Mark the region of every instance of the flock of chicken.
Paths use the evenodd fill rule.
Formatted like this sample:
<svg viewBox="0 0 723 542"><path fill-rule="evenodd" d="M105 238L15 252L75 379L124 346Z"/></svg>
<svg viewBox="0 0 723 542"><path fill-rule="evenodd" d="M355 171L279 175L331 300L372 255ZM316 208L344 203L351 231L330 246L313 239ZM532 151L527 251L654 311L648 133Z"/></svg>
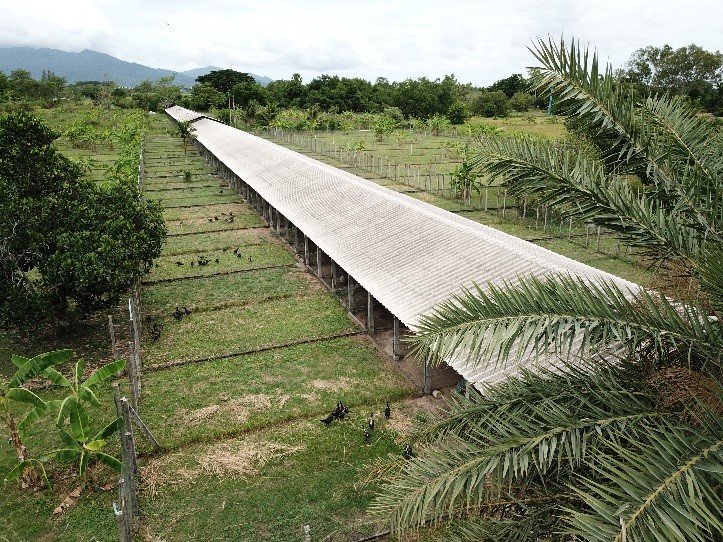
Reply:
<svg viewBox="0 0 723 542"><path fill-rule="evenodd" d="M323 423L328 427L336 420L345 420L351 410L341 401L338 401L334 410L325 418L320 420ZM376 423L374 417L374 413L371 412L366 425L363 431L364 442L368 445L371 441L371 436L375 428ZM407 459L414 457L414 455L411 444L407 444L403 452L403 456ZM386 419L389 420L391 416L391 408L388 400L383 412Z"/></svg>

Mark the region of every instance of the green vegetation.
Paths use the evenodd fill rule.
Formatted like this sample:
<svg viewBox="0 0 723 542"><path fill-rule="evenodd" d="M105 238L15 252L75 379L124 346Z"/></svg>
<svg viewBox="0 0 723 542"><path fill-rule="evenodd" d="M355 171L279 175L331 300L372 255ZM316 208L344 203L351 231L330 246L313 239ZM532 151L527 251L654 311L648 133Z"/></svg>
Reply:
<svg viewBox="0 0 723 542"><path fill-rule="evenodd" d="M381 527L365 512L384 477L369 472L369 463L400 454L418 415L408 382L356 330L340 305L300 268L287 246L183 143L183 135L163 117L142 115L145 133L145 199L159 202L169 237L143 286L143 383L140 414L164 446L158 451L141 442L141 509L144 515L144 539L193 539L209 531L224 539L290 540L299 536L300 525L311 524L314 539L346 539L371 533ZM599 239L577 223L571 232L557 209L540 206L540 196L516 199L488 177L472 178L469 148L519 132L536 144L571 136L561 118L526 109L547 104L535 103L522 76L514 76L485 89L473 89L449 77L436 81L421 79L395 83L324 76L304 86L299 76L261 90L245 77L230 86L235 111L219 111L228 106L228 95L213 86L213 77L183 97L170 79L127 90L103 84L76 87L100 108L72 103L38 113L61 134L56 148L77 162L86 177L102 187L138 165L122 157L120 132L130 111L109 109L110 104L159 109L177 100L198 110L212 109L244 126L270 126L271 136L313 156L482 223L486 223L633 280L647 283L651 274L608 232ZM47 464L52 488L29 494L6 482L0 508L0 530L7 538L71 540L117 538L111 505L116 495L115 473L91 464L81 497L54 519L52 512L74 489L72 464ZM90 361L89 372L111 361L107 317L98 315L78 323L61 336L43 328L34 336L0 333L0 374L11 376L10 352L28 356L58 348L70 348ZM507 118L466 118L488 95L504 96ZM128 343L127 306L110 307L120 350ZM350 419L327 428L319 422L341 398L351 408ZM25 441L32 454L50 449L53 440L32 425ZM361 432L370 411L382 418L370 444L365 446ZM18 462L12 448L0 446L0 472L9 472ZM114 421L114 407L104 403L90 433ZM60 399L62 389L37 390L44 403ZM379 415L386 399L392 401L394 415L388 423ZM10 408L18 420L30 409L16 402ZM455 169L458 173L460 191L449 180ZM116 443L110 439L103 450L112 454ZM586 138L584 131L573 125L576 137ZM396 176L389 168L400 163Z"/></svg>
<svg viewBox="0 0 723 542"><path fill-rule="evenodd" d="M82 315L116 305L125 289L148 269L159 254L165 232L159 207L155 203L140 203L136 177L128 172L138 165L128 155L128 145L138 154L141 125L121 133L118 159L113 173L116 182L99 186L84 178L80 167L58 152L52 144L57 135L32 115L22 111L0 117L0 213L5 217L0 228L0 325L4 327L32 327L50 319L63 323L74 318L74 311Z"/></svg>
<svg viewBox="0 0 723 542"><path fill-rule="evenodd" d="M436 362L461 354L488 366L506 366L547 352L550 366L521 372L468 397L457 396L448 415L434 417L417 433L417 457L407 462L396 458L378 466L387 483L371 508L390 520L393 530L401 534L433 521L451 524L446 536L461 540L570 540L608 541L717 540L723 535L723 370L720 357L723 336L718 316L723 309L722 148L720 129L708 119L700 117L680 98L666 96L637 101L617 85L611 69L600 70L597 57L571 44L538 41L533 54L542 66L534 77L537 89L555 87L563 98L557 106L576 121L588 145L571 146L527 138L494 138L481 142L476 166L516 194L532 195L570 215L611 230L656 266L659 292L631 292L612 282L594 285L580 277L556 275L545 278L522 277L514 284L488 285L446 301L423 320L413 341L418 354ZM630 179L635 177L646 186L640 193Z"/></svg>

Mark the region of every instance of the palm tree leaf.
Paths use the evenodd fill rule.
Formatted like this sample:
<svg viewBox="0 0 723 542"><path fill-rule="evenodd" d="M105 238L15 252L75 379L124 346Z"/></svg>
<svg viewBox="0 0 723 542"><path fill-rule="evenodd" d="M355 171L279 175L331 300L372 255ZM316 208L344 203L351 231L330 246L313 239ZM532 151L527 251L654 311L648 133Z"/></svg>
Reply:
<svg viewBox="0 0 723 542"><path fill-rule="evenodd" d="M677 213L672 212L656 200L650 200L645 193L640 195L635 192L627 179L616 176L608 176L601 164L572 149L560 150L555 142L514 137L489 139L482 144L477 155L471 163L490 176L490 180L502 180L514 196L534 196L539 198L539 204L556 206L566 216L597 225L616 232L625 242L641 250L652 258L663 260L674 258L688 261L687 267L692 267L690 261L698 251L700 241L698 232L690 228L687 221Z"/></svg>
<svg viewBox="0 0 723 542"><path fill-rule="evenodd" d="M622 444L611 442L611 453L599 457L594 466L595 478L582 478L575 492L590 506L588 511L571 511L569 520L570 532L589 540L628 540L632 541L673 540L710 540L723 535L723 471L710 466L723 464L723 419L710 413L705 419L698 420L703 424L703 430L662 418L651 422L648 427L648 438L634 443Z"/></svg>
<svg viewBox="0 0 723 542"><path fill-rule="evenodd" d="M633 95L624 91L609 65L601 71L596 53L590 56L587 50L582 51L574 39L568 47L562 39L557 45L550 39L546 42L540 39L530 51L543 66L533 71L532 88L540 91L554 87L562 113L581 118L592 135L592 140L602 152L608 168L620 174L634 173L644 180L652 180L660 191L659 204L674 200L679 212L709 232L716 232L705 211L712 204L717 210L715 216L720 217L720 198L710 198L711 193L720 195L721 138L711 139L713 131L710 122L695 118L693 110L687 107L677 98L650 98L639 107ZM701 190L699 183L703 178L708 189ZM683 178L694 180L693 186ZM691 167L695 174L689 175Z"/></svg>
<svg viewBox="0 0 723 542"><path fill-rule="evenodd" d="M463 354L476 367L501 365L503 359L518 362L523 359L539 357L540 353L551 347L560 358L581 358L609 347L624 347L631 352L642 345L652 345L656 350L663 351L672 348L706 357L716 357L723 341L720 327L710 320L705 310L695 305L679 307L663 297L652 295L641 289L635 298L611 282L592 283L583 279L561 275L556 275L543 279L532 277L520 278L518 284L488 285L486 289L467 290L438 306L432 313L421 318L416 335L409 339L415 351L435 365Z"/></svg>
<svg viewBox="0 0 723 542"><path fill-rule="evenodd" d="M398 529L420 526L427 521L479 506L493 506L500 502L521 502L534 495L542 499L548 490L563 496L563 487L572 473L587 469L587 458L610 441L638 438L650 421L666 415L655 410L656 399L652 392L645 393L628 387L630 376L627 370L612 366L593 375L588 383L584 377L568 373L527 374L490 387L485 396L472 392L470 399L457 397L447 418L433 418L418 436L418 456L410 461L393 461L397 474L386 473L385 495L376 501L374 510L392 516L392 524Z"/></svg>

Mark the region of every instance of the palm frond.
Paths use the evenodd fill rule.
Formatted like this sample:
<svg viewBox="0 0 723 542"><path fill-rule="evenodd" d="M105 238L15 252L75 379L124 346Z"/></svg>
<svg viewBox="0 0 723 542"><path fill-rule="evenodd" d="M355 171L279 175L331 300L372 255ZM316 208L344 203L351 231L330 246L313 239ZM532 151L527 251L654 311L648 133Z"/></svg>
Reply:
<svg viewBox="0 0 723 542"><path fill-rule="evenodd" d="M431 417L413 436L416 442L433 442L451 435L462 437L470 436L481 442L496 442L502 439L530 436L536 440L548 430L553 430L555 442L548 441L546 445L554 449L566 437L563 432L554 430L568 426L584 426L593 423L600 428L599 434L607 426L661 414L655 412L656 392L642 382L637 371L623 366L595 363L588 366L562 364L554 372L542 369L536 372L526 371L485 388L484 395L472 388L467 395L453 394L449 400L450 409ZM567 459L576 461L586 454L583 449L580 453L568 454ZM546 464L540 457L539 464Z"/></svg>
<svg viewBox="0 0 723 542"><path fill-rule="evenodd" d="M635 298L611 282L591 283L580 278L558 275L542 279L532 277L520 278L518 284L488 285L484 290L478 286L473 290L468 290L439 305L432 313L420 319L417 334L409 339L416 353L436 365L461 354L479 367L518 362L524 358L535 358L551 350L562 358L582 358L608 347L625 348L631 353L643 344L659 352L675 349L689 355L716 359L723 342L720 326L710 320L705 310L696 305L676 306L665 298L640 290Z"/></svg>
<svg viewBox="0 0 723 542"><path fill-rule="evenodd" d="M647 439L634 445L611 442L610 454L598 457L593 467L596 476L583 479L575 491L589 507L588 511L570 510L569 531L590 541L706 541L719 539L723 534L723 427L723 418L710 415L703 420L704 428L681 425L670 420L660 419L650 423Z"/></svg>
<svg viewBox="0 0 723 542"><path fill-rule="evenodd" d="M501 180L514 196L538 196L540 203L554 206L567 216L597 225L616 232L625 242L639 249L653 259L667 260L672 258L682 260L689 269L701 243L699 232L689 227L689 222L678 213L643 194L638 195L624 178L607 176L603 166L585 155L568 149L559 149L556 143L526 138L496 138L484 141L471 164L490 176L491 181Z"/></svg>
<svg viewBox="0 0 723 542"><path fill-rule="evenodd" d="M706 211L711 206L715 207L715 216L720 224L721 169L720 144L711 152L711 145L714 133L710 122L696 118L693 110L676 98L660 97L650 98L643 104L638 104L632 94L626 92L616 79L610 66L601 71L597 54L591 55L573 40L569 46L562 39L559 44L539 39L531 51L542 67L534 71L533 88L537 90L554 89L561 112L582 120L602 155L608 169L619 174L634 173L644 180L653 180L661 193L659 204L664 207L666 201L675 201L678 211L705 230L713 233L715 223ZM682 172L692 183L684 182Z"/></svg>
<svg viewBox="0 0 723 542"><path fill-rule="evenodd" d="M448 525L439 529L431 534L431 540L438 542L538 542L543 539L547 539L561 531L562 525L554 506L551 502L548 506L527 506L523 504L516 505L505 510L504 518L493 517L488 513L480 517L473 514L452 522Z"/></svg>
<svg viewBox="0 0 723 542"><path fill-rule="evenodd" d="M527 375L490 387L488 397L473 394L472 399L456 398L448 419L433 419L419 436L418 457L408 461L396 459L390 469L385 471L386 492L374 504L375 511L391 516L395 530L419 526L428 521L461 514L480 507L490 509L505 503L515 506L527 501L542 502L553 492L556 499L564 499L566 484L572 474L586 468L587 457L611 440L641 438L651 420L672 415L656 411L654 394L628 389L628 379L623 369L610 367L606 378L593 378L591 383L571 374Z"/></svg>
<svg viewBox="0 0 723 542"><path fill-rule="evenodd" d="M573 39L569 47L562 38L558 44L551 39L546 40L538 39L534 46L529 49L542 66L533 70L530 84L533 91L554 93L558 113L583 119L590 133L596 135L592 142L601 141L597 146L605 160L616 165L615 171L622 174L635 171L646 170L646 155L644 146L636 144L635 137L638 121L636 114L634 97L626 94L617 82L609 65L601 70L597 54L581 49L578 43Z"/></svg>

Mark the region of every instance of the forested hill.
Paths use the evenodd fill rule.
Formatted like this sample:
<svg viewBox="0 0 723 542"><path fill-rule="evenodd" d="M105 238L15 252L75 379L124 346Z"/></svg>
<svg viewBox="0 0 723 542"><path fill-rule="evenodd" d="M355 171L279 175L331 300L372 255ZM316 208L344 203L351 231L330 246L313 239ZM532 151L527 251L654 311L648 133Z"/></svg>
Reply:
<svg viewBox="0 0 723 542"><path fill-rule="evenodd" d="M0 70L9 76L13 70L20 69L29 71L35 79L40 79L44 70L53 72L57 76L65 78L71 84L80 81L114 81L118 86L133 87L145 80L155 81L162 77L176 75L174 83L189 88L193 86L196 77L222 68L210 66L178 73L172 70L155 68L124 61L109 55L95 51L86 50L76 53L47 48L13 47L0 48ZM259 83L265 86L272 79L251 74Z"/></svg>

